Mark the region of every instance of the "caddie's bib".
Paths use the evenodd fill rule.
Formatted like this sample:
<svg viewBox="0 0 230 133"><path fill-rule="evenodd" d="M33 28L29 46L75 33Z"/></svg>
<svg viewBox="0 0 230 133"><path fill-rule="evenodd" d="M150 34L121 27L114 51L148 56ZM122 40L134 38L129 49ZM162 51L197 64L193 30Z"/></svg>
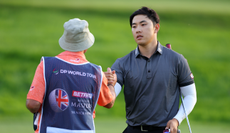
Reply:
<svg viewBox="0 0 230 133"><path fill-rule="evenodd" d="M40 133L94 133L95 131L93 119L93 112L97 103L102 82L102 72L101 67L88 62L83 64L73 64L56 57L43 57L44 65L44 77L46 85L46 92L44 98L41 114L41 120L39 128Z"/></svg>

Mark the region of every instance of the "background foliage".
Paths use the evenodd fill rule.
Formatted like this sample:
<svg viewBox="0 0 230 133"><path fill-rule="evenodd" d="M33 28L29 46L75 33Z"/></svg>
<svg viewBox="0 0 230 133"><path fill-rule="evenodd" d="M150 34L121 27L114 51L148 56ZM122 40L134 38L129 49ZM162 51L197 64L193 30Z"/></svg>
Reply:
<svg viewBox="0 0 230 133"><path fill-rule="evenodd" d="M213 122L230 123L230 60L229 44L230 26L230 16L229 1L219 0L212 0L194 1L190 0L178 1L161 1L145 0L141 1L135 0L118 1L106 0L101 0L97 1L91 0L80 1L76 0L51 0L47 1L43 0L38 1L32 0L1 0L0 3L0 119L4 119L10 117L31 117L31 115L25 106L26 96L33 78L35 70L40 60L41 56L54 56L63 51L58 44L58 40L63 32L63 23L72 18L78 18L88 20L90 30L94 35L96 39L94 46L89 49L86 54L87 59L93 63L101 65L104 71L113 64L115 60L127 54L137 47L131 33L131 29L129 25L129 17L132 12L138 9L142 6L149 6L157 11L161 19L160 23L161 27L158 35L158 39L162 44L171 43L174 50L184 55L187 60L194 75L197 89L198 101L193 111L189 116L191 120L203 122ZM125 105L122 92L117 98L115 106L110 110L97 106L96 111L97 117L125 117Z"/></svg>

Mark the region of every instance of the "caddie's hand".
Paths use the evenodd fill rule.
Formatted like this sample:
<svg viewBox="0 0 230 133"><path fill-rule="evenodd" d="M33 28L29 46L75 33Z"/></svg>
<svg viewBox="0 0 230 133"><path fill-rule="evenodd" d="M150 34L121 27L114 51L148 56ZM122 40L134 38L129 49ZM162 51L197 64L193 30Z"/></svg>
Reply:
<svg viewBox="0 0 230 133"><path fill-rule="evenodd" d="M170 129L170 133L177 133L177 129L179 125L179 123L177 119L173 118L172 120L169 120L165 129Z"/></svg>
<svg viewBox="0 0 230 133"><path fill-rule="evenodd" d="M108 81L108 85L110 85L110 84L114 86L116 83L117 77L116 79L116 74L114 74L115 72L114 70L113 73L109 67L107 68L107 72L104 72L105 75Z"/></svg>

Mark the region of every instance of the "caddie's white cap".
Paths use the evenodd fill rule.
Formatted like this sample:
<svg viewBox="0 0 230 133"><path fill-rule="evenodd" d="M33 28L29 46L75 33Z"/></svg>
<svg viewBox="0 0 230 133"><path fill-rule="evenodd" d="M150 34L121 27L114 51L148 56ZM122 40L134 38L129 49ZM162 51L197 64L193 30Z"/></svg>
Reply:
<svg viewBox="0 0 230 133"><path fill-rule="evenodd" d="M73 18L75 19L70 19L70 20L64 23L64 32L60 39L59 40L59 44L61 48L67 51L77 52L78 51L82 51L87 49L91 47L94 43L95 39L92 33L91 34L88 28L88 22L85 20L81 20L78 18Z"/></svg>

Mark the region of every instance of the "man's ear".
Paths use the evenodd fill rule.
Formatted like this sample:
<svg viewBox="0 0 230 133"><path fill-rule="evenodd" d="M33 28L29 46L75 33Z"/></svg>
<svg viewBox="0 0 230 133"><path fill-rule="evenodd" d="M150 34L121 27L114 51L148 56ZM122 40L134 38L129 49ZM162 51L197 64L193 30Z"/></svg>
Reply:
<svg viewBox="0 0 230 133"><path fill-rule="evenodd" d="M153 32L157 33L158 33L158 32L160 28L160 26L158 22L157 24L155 24L154 28L155 26L155 31Z"/></svg>

